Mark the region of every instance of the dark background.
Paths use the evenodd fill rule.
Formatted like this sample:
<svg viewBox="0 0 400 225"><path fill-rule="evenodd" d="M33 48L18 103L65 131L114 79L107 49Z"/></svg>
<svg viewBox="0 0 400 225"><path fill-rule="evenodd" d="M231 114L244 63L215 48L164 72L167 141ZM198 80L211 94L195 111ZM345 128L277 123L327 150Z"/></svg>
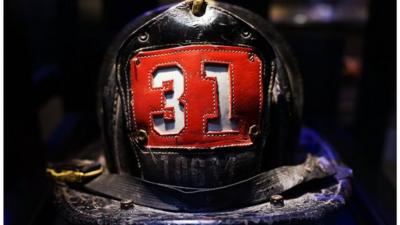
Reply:
<svg viewBox="0 0 400 225"><path fill-rule="evenodd" d="M60 159L97 139L99 134L95 111L96 80L105 50L119 30L137 15L170 1L95 0L5 0L5 108L5 225L64 223L53 217L51 202L51 191L44 174L46 161ZM230 2L246 7L271 20L291 46L303 76L305 90L304 123L320 132L341 154L345 162L353 168L355 176L352 201L341 216L343 224L395 224L396 213L396 63L396 0L291 0L259 1L231 0Z"/></svg>

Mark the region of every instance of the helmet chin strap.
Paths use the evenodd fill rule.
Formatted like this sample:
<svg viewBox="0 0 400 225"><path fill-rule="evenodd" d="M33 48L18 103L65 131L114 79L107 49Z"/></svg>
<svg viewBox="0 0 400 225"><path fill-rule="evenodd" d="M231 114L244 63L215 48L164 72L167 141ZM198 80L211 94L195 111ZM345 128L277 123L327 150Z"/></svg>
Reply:
<svg viewBox="0 0 400 225"><path fill-rule="evenodd" d="M271 196L281 193L308 181L333 176L336 172L336 165L323 157L309 155L303 164L291 166L282 166L269 171L264 172L250 178L229 185L212 188L203 188L183 187L157 183L152 182L124 174L104 174L83 186L85 189L93 193L119 200L132 200L135 204L168 211L189 212L203 212L221 210L239 207L249 206L270 200Z"/></svg>

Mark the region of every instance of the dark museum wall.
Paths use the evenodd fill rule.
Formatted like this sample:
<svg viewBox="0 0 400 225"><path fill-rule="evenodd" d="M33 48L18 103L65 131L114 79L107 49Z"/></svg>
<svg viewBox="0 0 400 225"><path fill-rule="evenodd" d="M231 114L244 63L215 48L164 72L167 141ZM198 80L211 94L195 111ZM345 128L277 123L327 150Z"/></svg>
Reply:
<svg viewBox="0 0 400 225"><path fill-rule="evenodd" d="M74 154L79 148L95 142L100 136L96 116L96 87L99 70L106 49L120 29L135 17L162 4L172 3L177 1L91 0L5 0L5 53L5 119L5 225L30 224L66 224L55 216L51 203L51 188L44 173L47 161L61 159ZM345 162L354 169L354 196L351 203L342 216L342 224L395 224L396 168L396 103L396 32L396 1L366 0L283 0L257 1L229 0L228 2L245 7L269 19L288 42L298 62L305 87L304 124L322 133L341 154Z"/></svg>

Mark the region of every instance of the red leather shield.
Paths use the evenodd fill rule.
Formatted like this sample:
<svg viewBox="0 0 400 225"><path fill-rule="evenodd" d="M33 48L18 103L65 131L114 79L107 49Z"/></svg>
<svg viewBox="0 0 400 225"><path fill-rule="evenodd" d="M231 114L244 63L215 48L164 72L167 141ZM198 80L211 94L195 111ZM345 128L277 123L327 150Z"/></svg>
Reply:
<svg viewBox="0 0 400 225"><path fill-rule="evenodd" d="M248 146L253 143L249 135L249 128L254 125L260 126L261 115L263 108L263 85L262 77L263 65L261 59L249 48L230 46L206 45L192 45L160 50L139 52L131 60L130 71L133 119L135 128L145 130L148 135L147 147L165 149L171 148L178 149L208 149L237 146Z"/></svg>

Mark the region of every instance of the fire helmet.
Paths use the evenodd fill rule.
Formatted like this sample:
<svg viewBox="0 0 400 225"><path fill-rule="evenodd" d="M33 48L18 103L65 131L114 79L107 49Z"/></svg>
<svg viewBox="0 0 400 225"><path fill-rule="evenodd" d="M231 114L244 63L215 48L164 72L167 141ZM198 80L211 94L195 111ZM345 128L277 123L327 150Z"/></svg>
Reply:
<svg viewBox="0 0 400 225"><path fill-rule="evenodd" d="M293 152L297 144L302 104L301 78L294 61L282 39L265 20L242 8L218 2L205 3L197 16L192 11L192 2L186 1L165 11L156 11L136 20L126 28L112 46L103 69L100 96L100 116L107 147L107 164L111 172L131 174L151 181L174 185L196 187L214 187L224 185L250 177L262 171L293 163Z"/></svg>
<svg viewBox="0 0 400 225"><path fill-rule="evenodd" d="M123 220L128 224L140 223L172 223L178 221L197 220L195 213L203 213L201 218L228 222L233 214L243 213L242 221L249 221L255 218L262 222L285 218L290 219L301 217L300 210L311 211L304 218L314 216L315 209L328 211L334 208L321 204L334 196L347 196L341 192L325 196L325 200L320 202L310 197L302 185L310 181L329 179L334 180L328 186L331 190L343 188L343 183L339 179L347 181L352 171L341 164L328 145L311 130L301 128L302 100L302 89L301 78L295 62L282 38L267 21L251 12L240 7L220 2L196 0L188 0L175 5L158 8L132 21L115 40L107 54L100 77L98 108L104 143L103 151L90 161L74 161L80 173L73 176L61 176L60 167L47 170L54 176L67 183L82 183L57 192L62 206L79 221L91 220L99 214L106 223L116 224ZM71 196L87 199L78 204L71 202ZM301 196L285 202L283 193L290 193L286 196ZM128 210L123 214L114 214L115 210ZM305 204L300 208L294 208L294 204ZM137 216L147 213L150 217ZM337 201L336 206L344 204Z"/></svg>

